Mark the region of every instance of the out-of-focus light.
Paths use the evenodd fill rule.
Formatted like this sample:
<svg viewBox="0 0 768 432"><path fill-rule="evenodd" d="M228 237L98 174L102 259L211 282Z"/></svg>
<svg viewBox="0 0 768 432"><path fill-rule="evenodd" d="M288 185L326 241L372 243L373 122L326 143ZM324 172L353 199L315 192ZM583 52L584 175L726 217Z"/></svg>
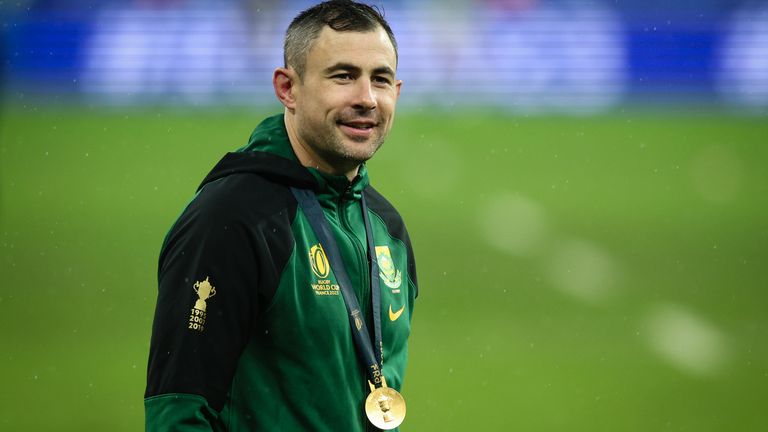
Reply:
<svg viewBox="0 0 768 432"><path fill-rule="evenodd" d="M616 290L616 281L618 273L618 268L610 254L600 246L590 241L581 239L573 239L557 242L548 261L548 275L555 288L573 297L588 303L597 304L609 299Z"/></svg>
<svg viewBox="0 0 768 432"><path fill-rule="evenodd" d="M530 256L540 251L545 244L549 230L544 211L537 203L526 197L509 193L503 193L491 197L485 204L481 206L477 217L483 237L488 244L501 251L517 256Z"/></svg>
<svg viewBox="0 0 768 432"><path fill-rule="evenodd" d="M757 108L763 108L768 107L768 6L764 5L748 6L734 14L730 21L726 35L722 45L721 55L721 65L718 76L718 89L723 98L732 104Z"/></svg>
<svg viewBox="0 0 768 432"><path fill-rule="evenodd" d="M661 304L656 306L651 310L646 318L646 324L648 329L647 340L651 349L662 359L683 372L694 375L708 376L717 374L724 367L728 354L725 336L715 325L683 306L674 304Z"/></svg>

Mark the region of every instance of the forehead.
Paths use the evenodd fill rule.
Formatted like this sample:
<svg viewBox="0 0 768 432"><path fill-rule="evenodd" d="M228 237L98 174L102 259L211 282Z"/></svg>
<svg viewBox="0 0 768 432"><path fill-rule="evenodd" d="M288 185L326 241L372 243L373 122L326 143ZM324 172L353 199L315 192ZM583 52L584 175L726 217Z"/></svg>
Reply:
<svg viewBox="0 0 768 432"><path fill-rule="evenodd" d="M396 70L396 57L394 48L386 32L381 28L365 32L351 31L337 31L325 26L308 52L306 67L307 71L322 70L331 65L342 63L352 64L365 69L386 66L393 70Z"/></svg>

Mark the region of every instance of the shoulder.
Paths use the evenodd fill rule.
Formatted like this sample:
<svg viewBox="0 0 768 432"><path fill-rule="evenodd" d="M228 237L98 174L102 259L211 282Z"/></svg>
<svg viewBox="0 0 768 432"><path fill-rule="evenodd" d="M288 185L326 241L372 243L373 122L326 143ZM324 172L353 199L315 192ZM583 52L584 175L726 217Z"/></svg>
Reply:
<svg viewBox="0 0 768 432"><path fill-rule="evenodd" d="M405 224L400 214L392 204L372 186L368 186L363 192L365 196L366 202L369 210L377 214L384 222L387 226L388 230L395 236L401 238L407 235Z"/></svg>
<svg viewBox="0 0 768 432"><path fill-rule="evenodd" d="M267 217L293 209L294 215L297 204L288 187L268 180L257 174L245 172L236 173L211 181L203 186L190 204L188 210L192 210L206 218L251 221L255 218Z"/></svg>
<svg viewBox="0 0 768 432"><path fill-rule="evenodd" d="M264 233L269 231L269 237L280 234L279 240L284 241L290 238L290 226L295 218L297 205L288 187L272 182L254 173L235 173L207 183L202 187L180 215L169 231L163 245L163 251L181 244L205 242L227 248L233 247L240 250L245 247L250 249L261 239L265 237Z"/></svg>
<svg viewBox="0 0 768 432"><path fill-rule="evenodd" d="M400 214L390 202L385 198L372 186L368 186L364 191L365 200L370 212L376 214L383 222L389 234L393 237L399 240L405 245L407 252L408 278L413 282L414 288L414 296L418 296L418 286L416 272L416 267L412 244L404 222Z"/></svg>

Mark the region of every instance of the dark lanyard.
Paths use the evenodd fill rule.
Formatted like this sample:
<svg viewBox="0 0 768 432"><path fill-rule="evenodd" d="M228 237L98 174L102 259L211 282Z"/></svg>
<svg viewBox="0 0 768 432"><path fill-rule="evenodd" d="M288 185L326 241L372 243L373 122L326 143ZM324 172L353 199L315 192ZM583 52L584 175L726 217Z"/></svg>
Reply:
<svg viewBox="0 0 768 432"><path fill-rule="evenodd" d="M352 332L358 356L365 366L369 380L377 388L382 386L382 377L383 347L381 335L379 276L379 270L376 258L373 236L364 195L361 200L361 204L366 234L370 267L370 282L375 344L378 349L374 350L366 324L362 317L360 307L331 229L314 192L310 190L291 188L293 193L302 209L325 252L336 278L345 303Z"/></svg>

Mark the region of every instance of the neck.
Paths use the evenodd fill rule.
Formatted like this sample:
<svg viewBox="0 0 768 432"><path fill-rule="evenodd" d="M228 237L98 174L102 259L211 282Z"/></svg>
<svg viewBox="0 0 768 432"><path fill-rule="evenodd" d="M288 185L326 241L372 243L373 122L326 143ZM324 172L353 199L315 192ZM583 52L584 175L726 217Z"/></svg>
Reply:
<svg viewBox="0 0 768 432"><path fill-rule="evenodd" d="M335 167L330 163L322 158L308 145L301 139L296 128L295 121L295 116L286 109L284 117L284 121L290 144L299 161L303 166L316 169L322 172L334 175L345 175L351 182L355 177L360 169L358 164L352 169L348 170Z"/></svg>

